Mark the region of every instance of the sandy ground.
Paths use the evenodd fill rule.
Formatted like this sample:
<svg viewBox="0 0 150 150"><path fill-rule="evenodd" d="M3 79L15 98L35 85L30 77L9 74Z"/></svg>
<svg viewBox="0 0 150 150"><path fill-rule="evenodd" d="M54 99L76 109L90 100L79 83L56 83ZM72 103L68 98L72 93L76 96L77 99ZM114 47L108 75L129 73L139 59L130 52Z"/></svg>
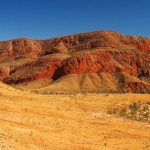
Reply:
<svg viewBox="0 0 150 150"><path fill-rule="evenodd" d="M134 121L127 119L112 116L107 114L106 111L107 107L113 105L118 105L131 103L131 101L150 101L150 95L126 94L116 94L112 95L108 94L79 95L42 95L32 94L28 92L19 91L9 88L1 87L0 90L0 150L150 150L150 124Z"/></svg>

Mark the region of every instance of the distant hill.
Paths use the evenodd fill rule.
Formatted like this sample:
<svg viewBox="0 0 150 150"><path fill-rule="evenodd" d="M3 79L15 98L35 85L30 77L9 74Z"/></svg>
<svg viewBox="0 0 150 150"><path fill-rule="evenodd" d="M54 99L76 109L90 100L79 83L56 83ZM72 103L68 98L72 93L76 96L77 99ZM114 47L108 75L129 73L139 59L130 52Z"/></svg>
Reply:
<svg viewBox="0 0 150 150"><path fill-rule="evenodd" d="M150 38L122 35L118 32L106 31L97 31L93 32L90 32L44 40L18 39L0 42L0 81L10 85L32 89L38 89L43 92L49 93L50 92L70 92L74 91L105 92L139 92L146 93L150 92Z"/></svg>

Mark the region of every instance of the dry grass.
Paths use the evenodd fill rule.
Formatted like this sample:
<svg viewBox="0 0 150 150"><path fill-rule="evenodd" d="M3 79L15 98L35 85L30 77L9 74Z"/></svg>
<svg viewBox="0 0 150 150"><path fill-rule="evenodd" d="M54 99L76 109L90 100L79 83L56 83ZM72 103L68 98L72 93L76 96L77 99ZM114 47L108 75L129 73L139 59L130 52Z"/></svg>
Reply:
<svg viewBox="0 0 150 150"><path fill-rule="evenodd" d="M81 94L66 96L68 95L39 95L17 90L6 86L1 84L0 89L0 149L5 150L52 150L143 150L150 150L150 143L149 145L150 138L150 124L113 116L106 113L108 107L118 105L127 105L133 102L143 101L144 102L150 102L149 95L127 94L99 94L85 95Z"/></svg>

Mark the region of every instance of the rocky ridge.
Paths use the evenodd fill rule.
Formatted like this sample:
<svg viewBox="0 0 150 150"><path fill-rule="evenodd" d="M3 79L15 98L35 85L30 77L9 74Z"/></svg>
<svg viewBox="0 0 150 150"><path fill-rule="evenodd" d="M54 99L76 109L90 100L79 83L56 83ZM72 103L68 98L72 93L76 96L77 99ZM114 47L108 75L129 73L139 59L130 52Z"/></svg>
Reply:
<svg viewBox="0 0 150 150"><path fill-rule="evenodd" d="M43 80L43 82L46 80L52 80L50 86L61 79L70 75L74 74L77 76L82 74L83 75L94 73L98 75L102 73L109 75L110 78L107 84L108 87L110 80L118 88L114 89L109 89L109 91L114 92L150 92L150 38L146 38L133 36L121 35L120 33L109 31L96 31L94 32L84 33L45 40L18 39L0 42L0 80L5 83L12 85L26 85L35 81ZM99 85L104 80L100 75L98 83ZM97 88L93 90L100 91L106 91L97 87ZM82 88L80 90L88 90L92 88L89 88L86 89ZM92 84L94 84L94 78L92 78ZM64 90L62 88L57 90Z"/></svg>

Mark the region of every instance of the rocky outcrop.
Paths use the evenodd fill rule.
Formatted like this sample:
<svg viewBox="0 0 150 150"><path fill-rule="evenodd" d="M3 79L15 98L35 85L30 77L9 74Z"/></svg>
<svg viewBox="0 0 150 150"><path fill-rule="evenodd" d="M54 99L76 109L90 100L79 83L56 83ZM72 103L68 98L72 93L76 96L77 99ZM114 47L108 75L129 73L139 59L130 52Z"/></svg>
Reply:
<svg viewBox="0 0 150 150"><path fill-rule="evenodd" d="M145 92L150 90L150 85L149 84L145 84L141 82L129 82L131 83L127 83L124 88L124 91L127 92L132 92L141 93L145 93Z"/></svg>
<svg viewBox="0 0 150 150"><path fill-rule="evenodd" d="M149 69L146 69L142 70L142 67L147 66L148 63L144 57L142 58L141 56L137 56L137 53L135 53L131 51L127 52L123 51L122 52L118 51L113 51L109 50L103 51L105 50L97 50L95 51L89 52L85 52L82 54L77 55L73 57L67 59L62 62L62 63L56 71L54 76L55 78L56 79L64 75L76 73L81 74L90 72L97 73L104 72L112 74L113 73L123 72L136 77L143 75L144 76L149 76Z"/></svg>
<svg viewBox="0 0 150 150"><path fill-rule="evenodd" d="M22 66L17 68L10 72L10 76L9 77L5 79L5 83L10 84L16 84L25 82L29 82L34 80L45 79L51 79L53 76L55 71L59 66L62 60L63 59L51 58L39 58L41 59L37 59L35 62L29 63L28 63Z"/></svg>
<svg viewBox="0 0 150 150"><path fill-rule="evenodd" d="M100 52L85 53L69 58L63 61L62 63L56 71L54 75L54 79L57 79L64 75L71 74L81 74L90 72L97 73L102 71L105 72L111 73L115 72L115 68L114 65L111 60L111 56L108 52L98 51Z"/></svg>
<svg viewBox="0 0 150 150"><path fill-rule="evenodd" d="M123 82L118 75L117 79L119 84L116 86L121 85L119 88L121 91L134 92L138 92L142 91L149 92L150 90L150 84L149 80L150 76L150 38L145 38L141 37L121 35L120 33L109 31L96 31L94 32L84 33L73 35L56 38L45 40L19 39L0 42L0 64L4 67L0 67L0 80L8 84L19 84L26 83L37 80L42 79L53 79L55 83L60 77L72 74L79 74L96 73L98 74L102 72L112 75L117 74L125 74L133 77L137 79L137 81L131 82L126 82L126 79L124 79L124 84L119 83ZM23 59L30 59L26 61ZM116 84L117 82L113 83Z"/></svg>
<svg viewBox="0 0 150 150"><path fill-rule="evenodd" d="M5 60L10 60L20 58L30 57L31 58L36 57L41 53L42 49L41 45L36 41L35 40L27 39L15 39L17 40L13 40L2 42L0 42L0 62L7 61Z"/></svg>
<svg viewBox="0 0 150 150"><path fill-rule="evenodd" d="M10 69L9 67L0 66L0 81L4 81L3 80L9 77Z"/></svg>

